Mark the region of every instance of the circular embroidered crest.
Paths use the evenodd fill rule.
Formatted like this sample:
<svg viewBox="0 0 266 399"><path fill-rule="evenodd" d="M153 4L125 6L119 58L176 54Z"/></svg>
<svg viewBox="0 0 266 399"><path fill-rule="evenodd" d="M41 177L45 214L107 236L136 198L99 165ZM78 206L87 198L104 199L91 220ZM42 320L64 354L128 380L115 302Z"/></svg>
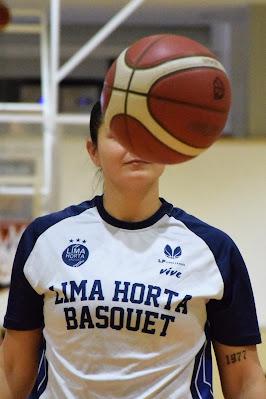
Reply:
<svg viewBox="0 0 266 399"><path fill-rule="evenodd" d="M62 258L65 264L71 267L78 267L82 265L88 259L89 255L89 250L84 245L77 243L76 244L72 244L67 247L64 251L62 255Z"/></svg>

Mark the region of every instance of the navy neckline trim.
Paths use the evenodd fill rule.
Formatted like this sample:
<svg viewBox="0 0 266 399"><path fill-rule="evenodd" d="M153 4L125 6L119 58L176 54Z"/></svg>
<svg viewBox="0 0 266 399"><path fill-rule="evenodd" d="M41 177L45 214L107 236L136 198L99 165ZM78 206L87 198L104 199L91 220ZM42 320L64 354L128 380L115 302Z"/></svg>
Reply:
<svg viewBox="0 0 266 399"><path fill-rule="evenodd" d="M97 209L102 219L109 224L115 227L123 229L132 230L143 229L151 226L161 219L167 213L170 217L171 210L173 209L173 205L169 203L162 198L159 199L162 203L160 208L150 217L142 221L134 222L130 222L124 221L117 219L109 214L105 209L103 205L103 196L95 196L96 205Z"/></svg>

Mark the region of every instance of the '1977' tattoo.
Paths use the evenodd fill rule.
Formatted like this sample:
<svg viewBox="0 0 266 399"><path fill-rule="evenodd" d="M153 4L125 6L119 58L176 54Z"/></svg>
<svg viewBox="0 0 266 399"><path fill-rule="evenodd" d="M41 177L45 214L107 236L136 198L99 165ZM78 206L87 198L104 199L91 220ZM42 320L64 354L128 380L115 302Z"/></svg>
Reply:
<svg viewBox="0 0 266 399"><path fill-rule="evenodd" d="M246 359L246 350L241 351L230 355L226 355L226 361L227 365L233 364L234 363L239 362Z"/></svg>

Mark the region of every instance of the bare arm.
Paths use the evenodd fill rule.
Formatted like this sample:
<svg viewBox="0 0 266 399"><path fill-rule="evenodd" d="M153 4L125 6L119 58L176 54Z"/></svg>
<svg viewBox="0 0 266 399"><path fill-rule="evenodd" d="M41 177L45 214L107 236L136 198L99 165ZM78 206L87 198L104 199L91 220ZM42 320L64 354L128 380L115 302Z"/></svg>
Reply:
<svg viewBox="0 0 266 399"><path fill-rule="evenodd" d="M221 382L223 392L225 399L266 399L266 381L261 367L259 361L257 353L256 346L231 346L223 345L217 342L214 345L214 346Z"/></svg>
<svg viewBox="0 0 266 399"><path fill-rule="evenodd" d="M2 344L0 347L0 399L23 399L27 398L33 388L37 373L39 355L38 353L41 341L42 334L41 330L22 331L7 330Z"/></svg>

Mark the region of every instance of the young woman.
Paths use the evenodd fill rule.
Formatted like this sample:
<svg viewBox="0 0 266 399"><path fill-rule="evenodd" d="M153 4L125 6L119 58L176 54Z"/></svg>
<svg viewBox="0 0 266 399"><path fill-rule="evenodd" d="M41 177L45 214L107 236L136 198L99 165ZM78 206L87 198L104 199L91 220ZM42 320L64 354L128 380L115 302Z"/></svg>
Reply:
<svg viewBox="0 0 266 399"><path fill-rule="evenodd" d="M26 230L20 242L14 264L8 307L5 319L6 334L1 350L0 399L26 398L33 386L38 368L38 352L44 338L46 348L37 385L38 395L43 399L104 399L108 398L139 399L149 398L166 399L212 398L211 341L215 348L225 399L266 399L265 379L257 357L256 344L261 342L251 286L245 265L237 247L227 235L179 209L159 197L159 179L165 166L147 162L126 151L118 142L102 120L98 102L92 111L91 122L91 139L86 146L94 164L101 169L104 177L103 194L81 204L35 220Z"/></svg>

